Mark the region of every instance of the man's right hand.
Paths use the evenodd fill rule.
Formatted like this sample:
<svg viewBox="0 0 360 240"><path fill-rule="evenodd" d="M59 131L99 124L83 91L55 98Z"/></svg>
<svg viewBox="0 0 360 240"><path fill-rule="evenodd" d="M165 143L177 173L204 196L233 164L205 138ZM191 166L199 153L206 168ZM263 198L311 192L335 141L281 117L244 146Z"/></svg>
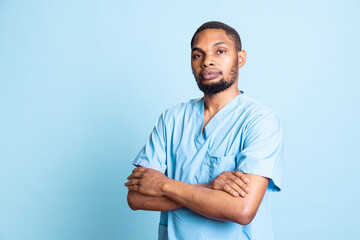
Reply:
<svg viewBox="0 0 360 240"><path fill-rule="evenodd" d="M224 172L223 172L219 175L213 180L206 185L207 188L224 191L235 197L241 196L242 198L246 197L250 190L248 186L246 185L250 182L249 180L244 173L243 173L239 171L226 171Z"/></svg>

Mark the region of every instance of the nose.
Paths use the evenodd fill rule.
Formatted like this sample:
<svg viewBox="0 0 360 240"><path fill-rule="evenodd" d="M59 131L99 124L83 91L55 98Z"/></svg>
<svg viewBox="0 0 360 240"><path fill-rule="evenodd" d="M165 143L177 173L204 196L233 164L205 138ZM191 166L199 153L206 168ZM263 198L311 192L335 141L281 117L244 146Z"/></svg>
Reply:
<svg viewBox="0 0 360 240"><path fill-rule="evenodd" d="M204 57L204 59L202 65L202 67L205 67L203 68L211 66L215 66L215 62L213 58L211 56L207 55Z"/></svg>

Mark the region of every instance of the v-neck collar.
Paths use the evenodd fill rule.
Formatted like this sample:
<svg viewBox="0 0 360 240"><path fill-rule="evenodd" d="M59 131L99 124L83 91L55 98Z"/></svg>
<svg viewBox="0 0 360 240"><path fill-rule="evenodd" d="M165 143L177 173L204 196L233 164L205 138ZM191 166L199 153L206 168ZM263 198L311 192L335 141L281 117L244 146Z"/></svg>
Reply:
<svg viewBox="0 0 360 240"><path fill-rule="evenodd" d="M228 115L228 113L232 111L237 104L239 98L240 99L244 95L242 91L242 94L238 95L217 112L210 120L207 124L204 129L204 133L202 135L202 130L204 122L204 97L201 98L199 102L200 104L199 114L198 119L198 126L200 126L199 130L198 135L201 140L205 140L209 137L224 118L224 117Z"/></svg>

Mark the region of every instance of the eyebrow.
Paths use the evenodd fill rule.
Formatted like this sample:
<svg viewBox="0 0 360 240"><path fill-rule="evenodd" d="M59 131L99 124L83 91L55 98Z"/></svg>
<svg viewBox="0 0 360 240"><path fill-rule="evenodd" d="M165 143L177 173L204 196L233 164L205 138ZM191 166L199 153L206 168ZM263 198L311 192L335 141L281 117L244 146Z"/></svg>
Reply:
<svg viewBox="0 0 360 240"><path fill-rule="evenodd" d="M221 41L222 42L218 42L214 44L213 43L213 47L217 46L218 45L228 45L226 43ZM191 49L193 50L191 51L198 51L203 52L203 50L201 48L195 47Z"/></svg>
<svg viewBox="0 0 360 240"><path fill-rule="evenodd" d="M203 52L203 50L201 48L195 47L193 48L192 49L192 53L194 51L198 51Z"/></svg>
<svg viewBox="0 0 360 240"><path fill-rule="evenodd" d="M224 42L218 42L214 44L213 47L219 45L224 45L222 44L226 45L228 45Z"/></svg>

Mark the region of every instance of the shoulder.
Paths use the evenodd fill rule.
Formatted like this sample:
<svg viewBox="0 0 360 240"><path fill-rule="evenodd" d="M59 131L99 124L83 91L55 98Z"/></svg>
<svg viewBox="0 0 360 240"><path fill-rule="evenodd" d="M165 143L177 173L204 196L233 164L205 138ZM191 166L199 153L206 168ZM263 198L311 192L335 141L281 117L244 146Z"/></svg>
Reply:
<svg viewBox="0 0 360 240"><path fill-rule="evenodd" d="M248 128L251 128L258 125L261 125L265 127L276 128L280 128L280 121L278 116L276 112L271 108L259 102L244 94L240 102L238 110L239 108L245 117L245 121Z"/></svg>
<svg viewBox="0 0 360 240"><path fill-rule="evenodd" d="M269 107L259 102L244 94L243 95L240 102L240 107L245 110L246 113L252 116L269 115L276 115L275 111Z"/></svg>
<svg viewBox="0 0 360 240"><path fill-rule="evenodd" d="M163 111L162 115L161 115L165 123L166 122L173 121L173 120L185 117L187 115L189 115L189 113L193 113L194 111L198 111L200 107L202 102L202 98L196 98L190 100L186 102L182 102L174 105Z"/></svg>

